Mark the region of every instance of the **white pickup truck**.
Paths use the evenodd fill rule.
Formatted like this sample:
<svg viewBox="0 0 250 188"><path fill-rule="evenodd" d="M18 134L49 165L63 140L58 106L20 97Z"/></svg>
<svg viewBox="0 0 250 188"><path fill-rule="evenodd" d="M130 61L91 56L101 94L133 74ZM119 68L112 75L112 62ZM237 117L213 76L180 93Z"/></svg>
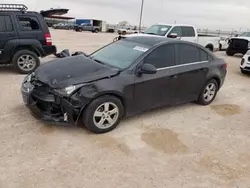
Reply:
<svg viewBox="0 0 250 188"><path fill-rule="evenodd" d="M142 34L145 35L145 34L152 35L165 36L163 37L175 38L181 40L197 43L207 48L212 51L216 51L219 50L220 42L220 37L215 36L203 35L198 35L197 29L194 26L181 24L157 24L152 26L145 30ZM142 35L140 34L131 34L134 35Z"/></svg>

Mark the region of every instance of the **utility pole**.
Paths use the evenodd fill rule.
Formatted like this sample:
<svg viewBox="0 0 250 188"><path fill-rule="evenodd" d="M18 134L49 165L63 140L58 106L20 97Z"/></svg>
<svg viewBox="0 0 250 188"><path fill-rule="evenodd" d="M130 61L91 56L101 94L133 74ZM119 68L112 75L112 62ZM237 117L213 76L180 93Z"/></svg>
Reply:
<svg viewBox="0 0 250 188"><path fill-rule="evenodd" d="M141 31L142 18L144 5L144 0L142 0L141 5L140 19L139 26L139 34Z"/></svg>

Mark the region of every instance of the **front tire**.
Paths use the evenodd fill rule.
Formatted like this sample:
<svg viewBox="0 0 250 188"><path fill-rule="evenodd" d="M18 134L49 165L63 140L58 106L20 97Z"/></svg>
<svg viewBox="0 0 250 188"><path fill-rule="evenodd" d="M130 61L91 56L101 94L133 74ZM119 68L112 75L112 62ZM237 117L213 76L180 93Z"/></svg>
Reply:
<svg viewBox="0 0 250 188"><path fill-rule="evenodd" d="M83 121L88 130L96 134L99 134L106 133L116 128L120 122L123 116L124 110L122 103L117 97L107 95L98 98L94 100L88 105L83 114Z"/></svg>
<svg viewBox="0 0 250 188"><path fill-rule="evenodd" d="M212 79L208 81L203 88L201 92L197 101L198 104L203 105L207 105L211 104L214 100L217 94L219 88L218 85L217 81L213 79Z"/></svg>
<svg viewBox="0 0 250 188"><path fill-rule="evenodd" d="M33 52L29 50L20 50L15 53L12 59L12 64L18 73L19 72L21 74L28 74L34 72L40 65L40 60L36 53Z"/></svg>
<svg viewBox="0 0 250 188"><path fill-rule="evenodd" d="M243 69L241 69L241 73L244 74L248 74L248 72Z"/></svg>

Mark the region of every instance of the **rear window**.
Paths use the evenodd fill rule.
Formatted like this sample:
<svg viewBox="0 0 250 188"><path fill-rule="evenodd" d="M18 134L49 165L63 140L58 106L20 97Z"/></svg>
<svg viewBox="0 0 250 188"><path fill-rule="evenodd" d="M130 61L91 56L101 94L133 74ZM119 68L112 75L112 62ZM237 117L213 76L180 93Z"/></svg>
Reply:
<svg viewBox="0 0 250 188"><path fill-rule="evenodd" d="M40 26L38 21L36 17L35 17L19 16L18 18L19 24L21 28L21 30L27 31L40 30Z"/></svg>
<svg viewBox="0 0 250 188"><path fill-rule="evenodd" d="M0 32L4 32L13 31L13 25L10 17L8 16L0 16L0 24L1 22L0 27Z"/></svg>
<svg viewBox="0 0 250 188"><path fill-rule="evenodd" d="M182 27L182 37L194 37L195 36L195 32L193 27Z"/></svg>

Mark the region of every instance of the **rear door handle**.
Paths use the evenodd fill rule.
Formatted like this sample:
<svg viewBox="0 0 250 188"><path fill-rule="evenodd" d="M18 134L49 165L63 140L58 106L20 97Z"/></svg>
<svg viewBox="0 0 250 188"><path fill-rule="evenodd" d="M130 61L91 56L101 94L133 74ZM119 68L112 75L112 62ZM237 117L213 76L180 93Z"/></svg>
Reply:
<svg viewBox="0 0 250 188"><path fill-rule="evenodd" d="M179 77L176 75L171 76L172 79L177 79Z"/></svg>
<svg viewBox="0 0 250 188"><path fill-rule="evenodd" d="M14 36L14 33L8 33L8 35L9 37Z"/></svg>

